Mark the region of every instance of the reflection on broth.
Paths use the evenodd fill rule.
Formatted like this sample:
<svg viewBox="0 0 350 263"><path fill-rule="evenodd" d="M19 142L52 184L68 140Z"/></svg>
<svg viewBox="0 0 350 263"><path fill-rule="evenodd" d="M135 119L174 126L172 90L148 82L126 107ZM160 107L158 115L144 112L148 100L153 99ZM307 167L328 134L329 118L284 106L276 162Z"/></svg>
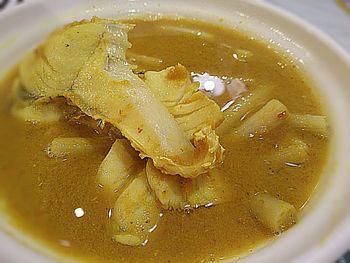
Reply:
<svg viewBox="0 0 350 263"><path fill-rule="evenodd" d="M47 246L67 256L93 262L210 262L244 254L274 238L297 222L299 213L314 190L327 158L329 137L327 120L312 88L288 57L269 48L265 44L229 29L197 21L162 19L151 21L136 19L126 22L137 25L132 29L113 21L95 19L71 25L51 36L43 46L24 60L1 84L1 98L0 119L3 124L0 130L0 194L5 203L12 224L24 232L44 241ZM67 63L73 48L75 60ZM38 65L42 65L47 71L37 71ZM126 35L133 46L128 50ZM67 34L70 29L70 36L62 39L60 34ZM87 52L86 56L79 56L80 52ZM90 41L81 41L83 35Z"/></svg>
<svg viewBox="0 0 350 263"><path fill-rule="evenodd" d="M207 72L202 74L198 73L191 73L193 81L199 82L200 85L198 89L210 98L214 99L217 104L221 107L221 111L227 110L234 102L238 98L245 92L248 91L247 87L242 81L225 76L221 77L209 75Z"/></svg>

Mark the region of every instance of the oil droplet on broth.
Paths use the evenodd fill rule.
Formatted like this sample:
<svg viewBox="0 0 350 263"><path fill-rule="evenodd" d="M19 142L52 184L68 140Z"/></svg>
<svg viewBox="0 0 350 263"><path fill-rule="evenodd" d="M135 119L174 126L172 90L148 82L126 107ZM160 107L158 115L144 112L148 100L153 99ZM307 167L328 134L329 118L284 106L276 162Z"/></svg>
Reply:
<svg viewBox="0 0 350 263"><path fill-rule="evenodd" d="M67 240L59 240L58 242L61 246L66 247L70 247L71 246L71 242Z"/></svg>
<svg viewBox="0 0 350 263"><path fill-rule="evenodd" d="M76 208L74 211L75 216L78 218L79 218L83 217L85 213L83 209L81 208Z"/></svg>

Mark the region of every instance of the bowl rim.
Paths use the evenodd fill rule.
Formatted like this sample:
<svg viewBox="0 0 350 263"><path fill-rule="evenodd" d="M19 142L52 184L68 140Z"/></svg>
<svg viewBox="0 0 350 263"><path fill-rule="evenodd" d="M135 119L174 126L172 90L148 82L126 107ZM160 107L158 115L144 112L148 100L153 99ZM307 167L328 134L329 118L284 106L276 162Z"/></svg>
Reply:
<svg viewBox="0 0 350 263"><path fill-rule="evenodd" d="M319 39L328 46L332 50L339 55L338 58L343 60L343 61L350 69L350 54L334 40L324 32L312 25L308 22L285 10L279 7L277 7L263 0L261 1L255 0L257 1L251 1L251 3L258 7L263 8L272 12L275 14L283 15L284 19L285 19L301 28L308 32L318 39ZM348 242L350 245L350 211L348 211L348 215L344 218L342 222L333 232L334 238L344 241L344 246L332 247L335 251L345 251L345 249L349 247ZM39 3L44 3L48 1L40 0L33 0L29 2L25 2L19 6L15 8L11 8L3 12L0 18L0 21L7 18L6 17L15 15L23 10L30 8L35 5ZM323 255L327 252L320 250L312 250L314 251L309 251L304 255L310 259L313 258L320 258L320 255ZM301 262L305 259L300 258ZM242 0L242 2L249 2L246 0L246 1ZM66 9L70 9L69 5Z"/></svg>

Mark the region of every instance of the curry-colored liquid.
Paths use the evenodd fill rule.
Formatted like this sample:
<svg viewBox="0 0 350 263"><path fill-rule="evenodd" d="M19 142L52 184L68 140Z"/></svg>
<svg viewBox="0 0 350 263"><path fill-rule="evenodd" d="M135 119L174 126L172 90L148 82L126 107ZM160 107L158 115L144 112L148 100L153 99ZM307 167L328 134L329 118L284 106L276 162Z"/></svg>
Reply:
<svg viewBox="0 0 350 263"><path fill-rule="evenodd" d="M270 231L262 226L249 212L248 198L259 191L265 191L293 204L297 208L301 208L313 192L326 161L328 152L327 141L293 129L287 125L280 127L261 139L253 138L233 145L225 144L225 162L220 168L231 190L232 202L207 208L197 209L191 213L166 211L157 229L153 232L147 245L139 247L125 246L112 241L108 228L109 221L108 214L109 206L96 182L97 169L112 143L96 154L71 157L65 159L49 159L45 150L53 138L68 136L97 136L95 133L83 127L62 122L48 126L23 122L12 117L9 110L10 106L9 89L15 73L1 84L0 110L0 195L6 204L6 212L10 214L14 225L26 234L34 236L44 241L48 247L64 254L89 262L204 262L245 253L273 237ZM154 68L139 67L145 70L159 70L171 65L181 63L194 73L206 72L213 75L243 78L251 91L261 85L274 87L272 96L283 102L292 113L323 114L317 98L312 94L312 88L289 58L269 48L265 44L229 29L194 21L180 20L176 21L168 20L149 21L135 20L136 28L130 32L129 39L133 45L131 52L156 57L164 61L161 65ZM310 144L309 159L302 167L290 167L286 166L277 173L271 173L264 159L275 151L275 145L286 145L292 137L297 137ZM234 49L246 49L254 54L246 63L233 58ZM179 33L165 30L168 25L193 29L193 33ZM85 215L79 218L74 215L75 208L83 208ZM206 34L212 34L214 38L206 38Z"/></svg>

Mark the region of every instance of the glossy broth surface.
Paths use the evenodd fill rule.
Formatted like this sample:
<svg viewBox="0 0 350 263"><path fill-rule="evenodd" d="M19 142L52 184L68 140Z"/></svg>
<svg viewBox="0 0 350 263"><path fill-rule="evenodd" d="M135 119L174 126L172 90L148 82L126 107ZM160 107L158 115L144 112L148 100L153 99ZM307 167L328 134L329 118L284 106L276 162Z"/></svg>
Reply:
<svg viewBox="0 0 350 263"><path fill-rule="evenodd" d="M95 132L85 127L64 122L48 125L33 124L15 119L10 113L10 88L16 75L16 70L1 83L0 97L0 196L5 202L6 212L10 214L11 222L22 231L43 241L51 248L64 254L90 262L206 262L245 253L273 237L270 231L252 216L248 203L249 198L257 192L265 192L291 203L298 209L302 208L314 190L327 158L328 141L294 129L285 124L262 138L252 138L235 144L225 143L225 162L220 168L231 191L231 202L207 208L200 208L190 213L171 211L165 211L161 223L151 236L146 246L130 247L113 242L108 227L109 221L108 212L111 207L98 184L96 176L98 167L108 151L112 141L93 154L57 159L48 158L46 150L53 138L80 136L84 137L99 136ZM323 114L321 106L312 91L312 87L293 63L293 58L289 58L260 42L233 30L196 21L163 19L155 21L132 20L136 27L130 32L129 39L133 46L130 52L158 58L161 62L152 66L136 61L140 70L158 70L181 63L194 74L210 74L226 81L237 77L246 84L249 90L265 87L273 87L272 96L285 104L292 113ZM286 166L277 172L271 172L265 158L274 152L279 145L286 145L295 136L310 145L308 161L299 167ZM253 55L245 60L237 59L237 50L249 50ZM222 96L216 100L221 107L230 99ZM83 216L77 216L77 208L83 209Z"/></svg>

